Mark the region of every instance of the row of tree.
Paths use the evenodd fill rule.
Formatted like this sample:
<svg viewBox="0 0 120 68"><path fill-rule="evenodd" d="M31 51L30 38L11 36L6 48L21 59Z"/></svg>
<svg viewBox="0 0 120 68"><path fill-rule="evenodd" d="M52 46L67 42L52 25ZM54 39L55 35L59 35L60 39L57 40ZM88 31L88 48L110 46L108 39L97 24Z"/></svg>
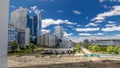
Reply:
<svg viewBox="0 0 120 68"><path fill-rule="evenodd" d="M120 54L120 46L107 46L105 45L103 46L92 44L88 45L85 45L85 47L94 52L104 53L113 54Z"/></svg>
<svg viewBox="0 0 120 68"><path fill-rule="evenodd" d="M17 54L21 55L34 52L39 52L43 50L44 49L40 48L34 47L36 46L32 43L31 43L28 45L23 46L25 45L22 46L19 46L17 42L18 41L14 41L9 44L11 50L9 50L11 51L7 53L12 54Z"/></svg>

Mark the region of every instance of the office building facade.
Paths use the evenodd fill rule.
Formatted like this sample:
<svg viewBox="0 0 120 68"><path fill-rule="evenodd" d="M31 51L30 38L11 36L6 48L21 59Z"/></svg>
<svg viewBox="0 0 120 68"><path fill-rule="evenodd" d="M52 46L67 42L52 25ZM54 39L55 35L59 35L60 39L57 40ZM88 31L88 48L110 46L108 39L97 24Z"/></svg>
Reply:
<svg viewBox="0 0 120 68"><path fill-rule="evenodd" d="M24 30L26 28L27 20L27 9L25 8L20 8L16 10L11 13L11 23L13 23L16 28Z"/></svg>
<svg viewBox="0 0 120 68"><path fill-rule="evenodd" d="M55 47L57 43L55 35L54 35L50 33L45 33L47 34L42 34L39 38L40 46L51 47Z"/></svg>
<svg viewBox="0 0 120 68"><path fill-rule="evenodd" d="M63 34L64 30L63 27L59 26L55 26L54 30L56 38L57 38L57 44L59 47L62 43Z"/></svg>
<svg viewBox="0 0 120 68"><path fill-rule="evenodd" d="M15 37L15 28L13 24L8 24L8 44L15 40L16 40Z"/></svg>
<svg viewBox="0 0 120 68"><path fill-rule="evenodd" d="M16 29L16 34L15 32L16 36L15 34L16 38L16 39L18 43L20 46L24 46L29 45L30 41L30 29L28 28L24 29L26 30Z"/></svg>

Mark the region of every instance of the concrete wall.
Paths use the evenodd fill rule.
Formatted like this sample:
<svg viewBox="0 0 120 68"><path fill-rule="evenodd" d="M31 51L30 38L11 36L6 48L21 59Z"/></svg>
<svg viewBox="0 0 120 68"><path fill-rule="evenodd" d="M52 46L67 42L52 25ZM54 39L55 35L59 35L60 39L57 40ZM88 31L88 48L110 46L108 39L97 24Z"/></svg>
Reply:
<svg viewBox="0 0 120 68"><path fill-rule="evenodd" d="M8 39L8 12L9 8L8 10L9 3L9 0L0 0L0 68L7 68L7 53Z"/></svg>
<svg viewBox="0 0 120 68"><path fill-rule="evenodd" d="M29 45L30 41L30 30L31 29L27 28L25 30L25 45Z"/></svg>

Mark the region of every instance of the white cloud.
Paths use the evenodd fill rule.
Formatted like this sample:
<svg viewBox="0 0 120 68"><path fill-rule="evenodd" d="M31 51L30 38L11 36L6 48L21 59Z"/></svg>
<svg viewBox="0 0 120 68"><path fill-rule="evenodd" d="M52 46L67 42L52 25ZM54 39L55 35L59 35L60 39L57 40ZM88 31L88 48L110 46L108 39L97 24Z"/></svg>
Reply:
<svg viewBox="0 0 120 68"><path fill-rule="evenodd" d="M85 25L86 27L93 26L98 26L98 24L92 23L87 23L89 24Z"/></svg>
<svg viewBox="0 0 120 68"><path fill-rule="evenodd" d="M30 13L32 13L32 11L30 10L27 11Z"/></svg>
<svg viewBox="0 0 120 68"><path fill-rule="evenodd" d="M104 26L109 27L113 27L117 25L115 24L107 24Z"/></svg>
<svg viewBox="0 0 120 68"><path fill-rule="evenodd" d="M86 33L79 33L80 36L100 36L105 34L103 33L98 33L94 34Z"/></svg>
<svg viewBox="0 0 120 68"><path fill-rule="evenodd" d="M66 27L73 28L73 26L72 26L68 26Z"/></svg>
<svg viewBox="0 0 120 68"><path fill-rule="evenodd" d="M87 33L79 33L80 36L89 36L93 34Z"/></svg>
<svg viewBox="0 0 120 68"><path fill-rule="evenodd" d="M110 2L120 2L120 0L110 0Z"/></svg>
<svg viewBox="0 0 120 68"><path fill-rule="evenodd" d="M64 37L70 37L74 34L72 33L68 33L64 31Z"/></svg>
<svg viewBox="0 0 120 68"><path fill-rule="evenodd" d="M111 11L110 9L110 11L98 14L96 17L91 20L92 21L101 21L101 22L105 20L107 16L108 17L116 16L120 15L120 5L116 5L118 6L113 6Z"/></svg>
<svg viewBox="0 0 120 68"><path fill-rule="evenodd" d="M74 23L67 20L62 20L60 19L56 20L52 19L48 18L50 19L43 19L42 22L42 28L45 28L51 25L52 25L56 24L54 25L65 24L74 25L78 23Z"/></svg>
<svg viewBox="0 0 120 68"><path fill-rule="evenodd" d="M99 0L100 3L104 2L104 0Z"/></svg>
<svg viewBox="0 0 120 68"><path fill-rule="evenodd" d="M115 35L118 36L120 36L120 34Z"/></svg>
<svg viewBox="0 0 120 68"><path fill-rule="evenodd" d="M105 2L120 2L120 0L99 0L100 3Z"/></svg>
<svg viewBox="0 0 120 68"><path fill-rule="evenodd" d="M45 33L49 33L50 31L51 30L42 29L42 33L44 34Z"/></svg>
<svg viewBox="0 0 120 68"><path fill-rule="evenodd" d="M109 27L103 28L100 30L107 32L116 31L120 31L120 26L112 26L114 27Z"/></svg>
<svg viewBox="0 0 120 68"><path fill-rule="evenodd" d="M102 6L106 9L107 8L112 8L110 6L104 5Z"/></svg>
<svg viewBox="0 0 120 68"><path fill-rule="evenodd" d="M85 32L92 31L97 31L101 29L97 27L98 28L76 28L76 31L83 32L81 31Z"/></svg>
<svg viewBox="0 0 120 68"><path fill-rule="evenodd" d="M109 24L114 24L116 23L112 21L108 21Z"/></svg>
<svg viewBox="0 0 120 68"><path fill-rule="evenodd" d="M73 10L73 13L76 14L81 14L81 12L77 10Z"/></svg>
<svg viewBox="0 0 120 68"><path fill-rule="evenodd" d="M37 9L37 6L34 6L30 7L30 9L35 10Z"/></svg>
<svg viewBox="0 0 120 68"><path fill-rule="evenodd" d="M37 7L38 6L34 6L30 7L31 8L27 11L30 13L34 12L36 14L39 12L43 12L45 11L41 9L40 11Z"/></svg>
<svg viewBox="0 0 120 68"><path fill-rule="evenodd" d="M97 34L93 34L96 35L104 35L104 33L95 33Z"/></svg>

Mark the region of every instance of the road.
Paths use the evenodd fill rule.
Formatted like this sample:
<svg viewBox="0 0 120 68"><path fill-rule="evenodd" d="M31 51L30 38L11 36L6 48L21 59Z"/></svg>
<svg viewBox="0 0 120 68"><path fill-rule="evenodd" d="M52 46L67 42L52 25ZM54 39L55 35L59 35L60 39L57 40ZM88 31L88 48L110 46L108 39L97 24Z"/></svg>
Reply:
<svg viewBox="0 0 120 68"><path fill-rule="evenodd" d="M99 57L87 57L87 59L89 62L85 64L90 68L119 68L117 65L113 64L108 61L104 60L100 60L102 59ZM81 49L84 54L95 54L93 53L87 49L81 46Z"/></svg>

